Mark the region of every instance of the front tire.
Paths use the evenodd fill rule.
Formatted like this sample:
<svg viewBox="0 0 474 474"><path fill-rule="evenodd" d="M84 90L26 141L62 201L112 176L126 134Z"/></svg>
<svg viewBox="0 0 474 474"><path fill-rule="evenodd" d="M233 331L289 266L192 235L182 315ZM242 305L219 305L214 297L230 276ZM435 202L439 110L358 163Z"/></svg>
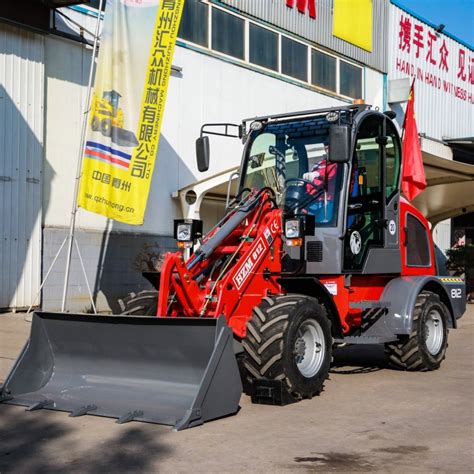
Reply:
<svg viewBox="0 0 474 474"><path fill-rule="evenodd" d="M112 133L112 124L111 120L107 119L103 119L101 123L101 132L104 136L109 137L111 137Z"/></svg>
<svg viewBox="0 0 474 474"><path fill-rule="evenodd" d="M302 295L288 294L290 295L264 298L259 306L254 308L252 317L247 326L247 336L242 342L244 353L241 361L245 377L244 384L248 389L254 379L280 380L296 400L313 397L321 392L328 376L332 355L332 341L330 323L325 308L316 299Z"/></svg>
<svg viewBox="0 0 474 474"><path fill-rule="evenodd" d="M397 369L412 371L429 371L438 369L446 355L448 333L447 324L449 313L437 294L427 291L422 291L417 298L413 314L412 331L409 336L402 338L398 342L386 344L386 352L392 365Z"/></svg>
<svg viewBox="0 0 474 474"><path fill-rule="evenodd" d="M154 290L147 290L139 292L139 294L131 293L123 299L118 300L122 315L142 316L156 316L157 312L158 295L158 291Z"/></svg>

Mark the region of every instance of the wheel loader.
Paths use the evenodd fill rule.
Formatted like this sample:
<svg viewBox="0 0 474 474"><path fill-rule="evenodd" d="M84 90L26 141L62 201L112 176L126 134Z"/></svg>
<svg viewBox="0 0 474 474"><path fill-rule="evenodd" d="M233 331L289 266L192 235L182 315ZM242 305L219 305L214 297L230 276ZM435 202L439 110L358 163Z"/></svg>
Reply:
<svg viewBox="0 0 474 474"><path fill-rule="evenodd" d="M121 96L116 90L102 92L102 98L98 98L95 93L92 98L90 126L93 131L100 131L104 136L111 137L113 127L122 129L124 125L124 117L123 110L119 107L119 103Z"/></svg>
<svg viewBox="0 0 474 474"><path fill-rule="evenodd" d="M101 316L35 312L30 338L2 388L1 395L3 402L24 405L30 410L41 408L69 411L71 416L93 414L117 418L119 423L135 420L169 424L179 430L237 412L242 389L257 403L283 405L314 397L322 392L331 364L333 347L342 344L383 344L393 368L415 371L437 370L446 355L448 328L455 328L465 309L465 283L459 278L438 276L433 241L427 219L400 194L401 147L393 112L382 113L363 104L243 119L242 124L206 124L196 142L199 171L208 170L210 157L210 134L243 139L243 153L237 194L228 202L224 216L205 236L202 232L202 221L182 219L173 223L179 251L166 254L160 273L153 277L157 290L130 295L121 302L123 315Z"/></svg>

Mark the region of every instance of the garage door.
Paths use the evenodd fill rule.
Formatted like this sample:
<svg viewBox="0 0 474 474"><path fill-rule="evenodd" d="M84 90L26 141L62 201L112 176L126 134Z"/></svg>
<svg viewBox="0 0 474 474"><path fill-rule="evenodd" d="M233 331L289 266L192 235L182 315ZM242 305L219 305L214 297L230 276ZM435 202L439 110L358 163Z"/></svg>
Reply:
<svg viewBox="0 0 474 474"><path fill-rule="evenodd" d="M42 212L41 195L43 151L44 58L44 37L15 27L0 24L0 309L29 307L39 289L41 274L41 216Z"/></svg>

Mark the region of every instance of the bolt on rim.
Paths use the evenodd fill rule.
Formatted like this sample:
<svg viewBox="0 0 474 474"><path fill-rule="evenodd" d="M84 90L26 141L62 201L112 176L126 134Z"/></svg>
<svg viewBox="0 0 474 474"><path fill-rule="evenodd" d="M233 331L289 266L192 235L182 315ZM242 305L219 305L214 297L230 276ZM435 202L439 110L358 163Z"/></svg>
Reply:
<svg viewBox="0 0 474 474"><path fill-rule="evenodd" d="M425 341L426 347L428 351L431 355L437 355L441 349L443 343L444 333L444 327L442 318L440 313L436 310L431 310L429 314L425 323Z"/></svg>
<svg viewBox="0 0 474 474"><path fill-rule="evenodd" d="M314 320L308 320L302 324L298 330L297 337L294 346L294 354L297 367L300 373L306 378L310 378L316 375L323 364L326 348L323 331L320 325Z"/></svg>

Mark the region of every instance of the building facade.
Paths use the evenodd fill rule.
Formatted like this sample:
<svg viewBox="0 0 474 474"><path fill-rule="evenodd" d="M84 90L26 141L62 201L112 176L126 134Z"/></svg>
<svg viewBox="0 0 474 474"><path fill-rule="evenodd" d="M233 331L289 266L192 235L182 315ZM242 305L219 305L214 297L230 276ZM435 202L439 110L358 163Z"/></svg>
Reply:
<svg viewBox="0 0 474 474"><path fill-rule="evenodd" d="M208 172L199 174L195 161L195 140L203 123L224 122L238 123L244 117L348 104L357 98L383 110L389 107L390 79L404 79L391 50L398 46L397 7L385 0L368 1L373 25L369 44L334 33L336 1L308 1L275 0L264 2L245 0L200 1L186 0L174 59L158 152L144 226L128 226L79 209L77 217L76 235L90 287L99 310L118 311L117 298L147 286L139 271L144 261L175 247L172 237L172 220L183 215L187 196L181 192L213 176L222 176L214 188L203 186L200 214L207 228L223 213L225 189L241 159L241 142L221 138L212 139L211 165ZM10 245L2 244L2 265L9 265L8 290L0 290L0 307L26 307L33 303L41 281L48 275L41 297L42 308L56 310L60 307L66 255L64 250L56 257L67 234L70 220L82 114L90 65L92 32L99 12L92 6L80 5L56 10L47 29L31 31L12 23L0 23L0 37L6 38L0 53L12 63L1 73L4 101L0 106L17 132L2 128L0 134L28 137L28 152L18 147L20 138L0 146L9 163L1 176L19 176L6 184L0 181L0 192L11 200L3 200L0 209L10 220L2 219L3 233ZM88 292L76 248L73 254L68 310L90 310ZM430 129L429 112L419 129L441 140L450 129ZM28 225L23 229L14 226L14 217ZM19 73L23 87L10 78ZM391 104L394 109L404 104L400 101ZM25 221L21 213L29 213Z"/></svg>
<svg viewBox="0 0 474 474"><path fill-rule="evenodd" d="M389 17L388 42L388 59L389 99L390 105L397 112L401 125L403 118L403 111L410 85L414 82L416 119L423 153L425 158L432 156L456 161L465 156L453 143L460 139L468 139L472 142L474 134L474 52L473 47L445 32L442 26L432 24L415 13L405 9L392 0ZM439 221L436 216L431 216L431 220L437 223L433 233L435 241L442 251L449 249L454 242L451 219ZM431 192L420 195L416 203L420 209L425 210L428 206L427 200L432 199ZM474 215L463 217L464 221L471 219L474 227ZM474 154L471 150L471 163L474 164ZM445 184L439 180L439 185ZM440 187L438 194L442 192Z"/></svg>

